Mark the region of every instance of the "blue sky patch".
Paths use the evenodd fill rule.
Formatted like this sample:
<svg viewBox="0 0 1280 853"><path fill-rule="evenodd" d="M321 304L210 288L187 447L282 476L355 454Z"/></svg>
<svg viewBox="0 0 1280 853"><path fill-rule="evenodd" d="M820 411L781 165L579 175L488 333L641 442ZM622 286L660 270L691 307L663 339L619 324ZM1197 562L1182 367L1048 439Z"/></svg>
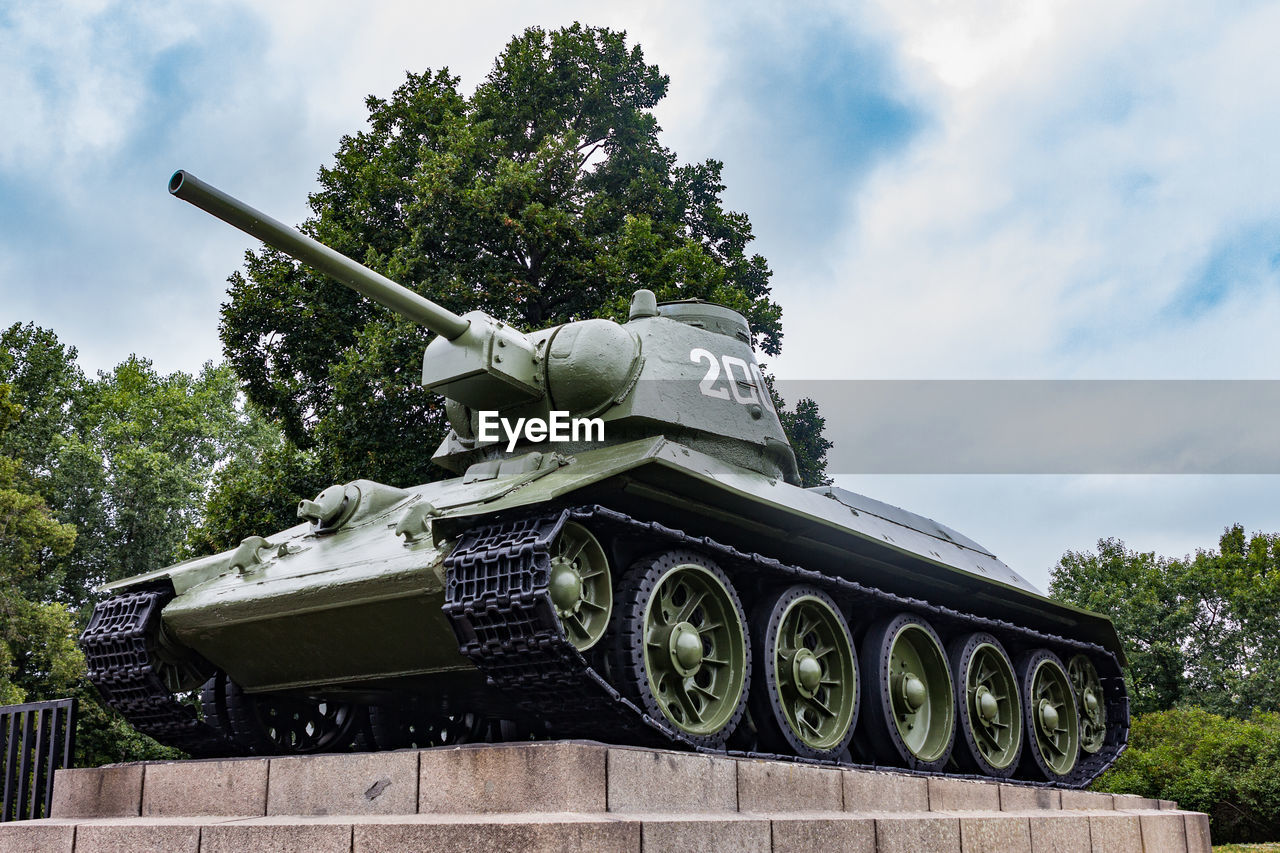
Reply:
<svg viewBox="0 0 1280 853"><path fill-rule="evenodd" d="M731 147L725 154L731 205L749 211L758 233L769 243L782 241L815 250L843 225L850 193L881 159L903 149L929 120L923 105L910 101L897 77L894 50L834 20L812 18L794 25L783 35L761 20L745 20L736 35L740 60L724 87L722 140Z"/></svg>

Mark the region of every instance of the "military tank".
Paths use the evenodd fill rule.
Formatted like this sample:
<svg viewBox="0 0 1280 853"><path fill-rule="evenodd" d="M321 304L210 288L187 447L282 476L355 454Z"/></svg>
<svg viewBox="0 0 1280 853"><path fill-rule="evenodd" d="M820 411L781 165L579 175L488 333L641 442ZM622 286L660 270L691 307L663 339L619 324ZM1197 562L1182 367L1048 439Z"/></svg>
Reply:
<svg viewBox="0 0 1280 853"><path fill-rule="evenodd" d="M1122 649L1110 620L1048 599L985 548L943 524L842 489L801 487L794 457L754 356L747 321L732 309L696 300L658 304L652 291L636 291L626 324L591 318L527 333L477 311L458 316L180 170L170 179L170 192L431 330L421 381L443 397L451 430L432 458L455 477L406 489L356 479L299 502L297 527L244 540L238 547L109 584L81 639L93 683L138 730L196 756L296 753L434 745L479 740L569 737L951 774L1084 787L1123 752L1129 727Z"/></svg>

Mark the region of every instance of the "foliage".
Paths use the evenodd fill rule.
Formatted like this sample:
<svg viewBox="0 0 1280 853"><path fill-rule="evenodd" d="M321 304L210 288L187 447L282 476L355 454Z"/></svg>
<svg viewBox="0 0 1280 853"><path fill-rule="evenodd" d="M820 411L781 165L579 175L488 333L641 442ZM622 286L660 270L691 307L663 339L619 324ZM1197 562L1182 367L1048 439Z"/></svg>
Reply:
<svg viewBox="0 0 1280 853"><path fill-rule="evenodd" d="M660 143L653 108L665 94L669 80L618 32L575 25L552 32L533 27L511 41L471 97L464 96L447 70L410 75L389 99L368 98L368 129L341 140L333 166L323 168L304 231L455 312L481 309L526 331L593 316L624 317L632 290L647 286L661 299L706 298L731 306L749 317L758 349L773 354L781 347L780 309L771 300L766 259L745 252L753 236L747 216L723 209L720 162L682 164ZM429 334L269 248L247 254L245 274L234 274L220 329L227 358L244 381L247 395L296 447L312 452L332 482L364 477L402 486L439 478L428 458L446 431L440 400L417 385L419 360ZM812 404L792 420L798 431L821 429ZM822 447L810 441L809 466L820 468Z"/></svg>
<svg viewBox="0 0 1280 853"><path fill-rule="evenodd" d="M191 529L197 524L212 474L246 444L249 427L237 404L237 381L228 367L208 365L195 377L179 371L162 377L147 360L132 357L85 386L72 403L72 431L61 438L55 471L50 478L50 497L64 519L75 522L82 533L76 548L64 568L59 597L79 607L90 602L94 585L174 563Z"/></svg>
<svg viewBox="0 0 1280 853"><path fill-rule="evenodd" d="M245 449L215 474L212 488L204 507L203 519L193 530L184 549L184 556L195 556L230 549L248 536L287 528L299 523L295 509L300 498L313 496L329 484L323 475L313 453L298 450L277 431L265 430L258 445Z"/></svg>
<svg viewBox="0 0 1280 853"><path fill-rule="evenodd" d="M1280 710L1280 535L1257 534L1247 538L1238 524L1224 531L1217 551L1200 550L1193 558L1169 559L1129 550L1116 539L1099 540L1096 552L1067 552L1051 572L1050 593L1061 600L1112 616L1129 660L1128 675L1135 714L1194 703L1217 713L1245 717L1255 709Z"/></svg>
<svg viewBox="0 0 1280 853"><path fill-rule="evenodd" d="M812 399L804 398L799 401L794 410L788 411L784 409L782 401L775 396L776 406L779 413L783 428L795 453L802 485L808 487L831 484L833 480L825 475L827 451L834 445L824 437L825 419L820 415L817 405Z"/></svg>
<svg viewBox="0 0 1280 853"><path fill-rule="evenodd" d="M228 368L207 366L199 375L158 375L146 360L131 357L109 373L88 381L74 363L75 349L63 346L51 331L17 323L0 334L0 702L80 697L77 762L89 764L177 755L132 730L115 711L106 708L86 678L85 660L75 641L94 600L89 588L103 581L171 564L199 515L212 473L231 457L250 458L247 448L279 437L265 425L248 417L237 403L237 383Z"/></svg>
<svg viewBox="0 0 1280 853"><path fill-rule="evenodd" d="M1265 841L1280 837L1280 713L1259 713L1247 720L1228 719L1198 708L1154 712L1132 719L1129 748L1108 772L1094 784L1095 789L1177 801L1181 808L1209 813L1213 838L1219 842Z"/></svg>
<svg viewBox="0 0 1280 853"><path fill-rule="evenodd" d="M53 465L59 437L70 430L72 400L84 383L83 373L75 363L76 349L61 344L53 332L30 323L15 323L0 333L0 381L10 386L10 399L24 415L12 422L0 441L0 455L19 461L27 472L37 477L47 475Z"/></svg>
<svg viewBox="0 0 1280 853"><path fill-rule="evenodd" d="M56 690L67 687L77 676L78 651L70 641L70 616L61 606L36 604L26 597L31 589L39 586L39 571L43 561L69 552L75 540L75 528L57 521L15 459L0 455L0 703L18 703L29 697L33 688L46 683ZM0 383L0 446L9 446L10 436L20 417L22 408L13 402L12 386ZM83 659L78 660L79 670L83 670Z"/></svg>

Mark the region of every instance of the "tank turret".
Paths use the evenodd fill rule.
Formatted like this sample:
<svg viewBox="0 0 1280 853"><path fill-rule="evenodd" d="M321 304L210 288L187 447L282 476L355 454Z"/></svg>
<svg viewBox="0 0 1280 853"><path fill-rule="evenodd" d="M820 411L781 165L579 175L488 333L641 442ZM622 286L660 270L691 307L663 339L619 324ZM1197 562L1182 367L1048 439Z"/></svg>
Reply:
<svg viewBox="0 0 1280 853"><path fill-rule="evenodd" d="M599 418L603 428L589 441L592 447L657 435L674 436L701 451L798 484L795 460L750 345L750 330L744 317L732 309L695 299L659 305L651 291L636 291L626 325L603 319L582 320L527 334L478 310L460 316L179 169L170 180L168 191L437 334L423 353L423 386L444 396L451 432L432 459L447 469L462 473L471 465L528 452L541 441L527 432L503 434L512 423L552 423L555 412L567 419ZM587 446L569 431L556 448L572 452ZM504 426L495 439L494 425Z"/></svg>

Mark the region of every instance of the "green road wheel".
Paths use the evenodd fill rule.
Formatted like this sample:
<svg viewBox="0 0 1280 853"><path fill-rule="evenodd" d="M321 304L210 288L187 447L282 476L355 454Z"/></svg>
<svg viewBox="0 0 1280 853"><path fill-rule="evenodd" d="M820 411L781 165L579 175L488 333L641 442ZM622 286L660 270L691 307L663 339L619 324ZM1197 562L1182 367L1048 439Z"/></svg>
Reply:
<svg viewBox="0 0 1280 853"><path fill-rule="evenodd" d="M752 688L752 712L764 747L774 751L789 751L808 758L835 759L847 748L857 719L860 696L857 662L848 626L836 603L825 593L814 587L799 586L790 588L777 597L761 601L752 618L752 642L760 661Z"/></svg>
<svg viewBox="0 0 1280 853"><path fill-rule="evenodd" d="M608 627L613 605L612 579L604 549L592 533L580 524L570 521L565 524L552 547L549 587L551 599L567 638L580 652L589 649L600 640Z"/></svg>
<svg viewBox="0 0 1280 853"><path fill-rule="evenodd" d="M958 639L951 644L949 656L955 688L959 732L954 756L960 767L998 778L1008 778L1016 770L1023 740L1023 721L1017 681L1011 661L1000 642L987 633L976 633Z"/></svg>
<svg viewBox="0 0 1280 853"><path fill-rule="evenodd" d="M1086 753L1093 754L1099 751L1104 744L1106 733L1106 712L1103 689L1096 669L1087 656L1082 654L1071 657L1067 665L1068 675L1076 697L1078 715L1080 723L1080 748Z"/></svg>
<svg viewBox="0 0 1280 853"><path fill-rule="evenodd" d="M750 650L741 603L727 576L716 564L695 552L677 550L641 560L629 570L620 590L613 639L612 671L621 688L655 718L663 721L700 746L722 746L740 721L746 706L746 687L750 670Z"/></svg>
<svg viewBox="0 0 1280 853"><path fill-rule="evenodd" d="M952 751L955 728L955 704L949 666L937 633L925 620L913 615L904 613L873 625L862 645L862 668L868 715L871 720L870 741L879 758L919 770L939 770L945 765Z"/></svg>
<svg viewBox="0 0 1280 853"><path fill-rule="evenodd" d="M1019 659L1016 669L1024 698L1023 721L1028 735L1023 764L1049 781L1065 781L1076 766L1079 749L1079 728L1075 698L1068 675L1059 658L1043 648L1026 654Z"/></svg>

